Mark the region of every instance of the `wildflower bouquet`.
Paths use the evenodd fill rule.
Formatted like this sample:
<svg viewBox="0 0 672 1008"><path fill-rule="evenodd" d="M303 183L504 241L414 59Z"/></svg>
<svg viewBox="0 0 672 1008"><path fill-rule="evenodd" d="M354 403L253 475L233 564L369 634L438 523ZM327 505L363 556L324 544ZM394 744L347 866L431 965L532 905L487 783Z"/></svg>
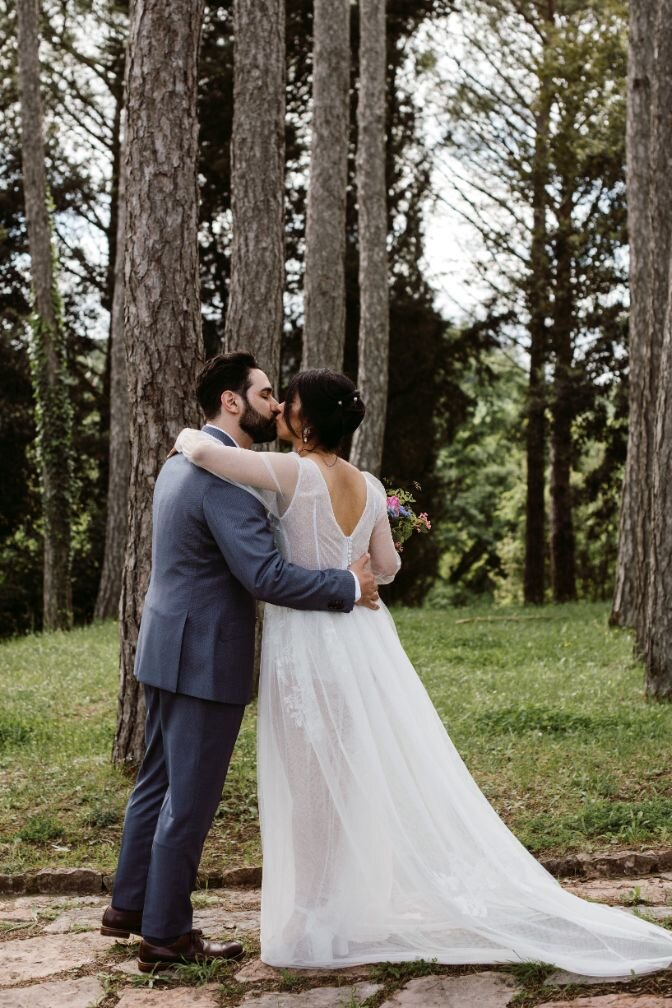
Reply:
<svg viewBox="0 0 672 1008"><path fill-rule="evenodd" d="M426 512L416 515L411 505L415 503L415 498L409 491L401 489L389 489L387 499L387 512L395 545L398 552L403 552L403 545L414 532L428 532L432 528Z"/></svg>

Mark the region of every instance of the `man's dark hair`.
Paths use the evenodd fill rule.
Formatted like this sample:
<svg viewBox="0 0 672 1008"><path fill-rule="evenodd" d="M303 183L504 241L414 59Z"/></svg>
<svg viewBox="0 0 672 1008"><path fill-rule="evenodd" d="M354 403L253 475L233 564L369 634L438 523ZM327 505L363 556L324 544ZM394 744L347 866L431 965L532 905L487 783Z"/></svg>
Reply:
<svg viewBox="0 0 672 1008"><path fill-rule="evenodd" d="M197 398L206 419L212 419L219 414L221 407L221 394L226 391L231 391L244 396L251 383L250 371L259 367L253 355L245 351L234 351L226 354L219 354L209 359L205 364L197 378L196 387Z"/></svg>

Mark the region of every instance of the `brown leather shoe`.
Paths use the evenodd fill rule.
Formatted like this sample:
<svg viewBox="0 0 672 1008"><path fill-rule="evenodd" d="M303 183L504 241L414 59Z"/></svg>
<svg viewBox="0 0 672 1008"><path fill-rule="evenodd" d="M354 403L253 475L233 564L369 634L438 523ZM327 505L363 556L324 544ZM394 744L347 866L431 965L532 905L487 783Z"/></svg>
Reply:
<svg viewBox="0 0 672 1008"><path fill-rule="evenodd" d="M227 960L234 960L242 957L244 953L243 946L238 942L221 943L203 939L201 931L193 930L168 946L153 945L143 939L140 946L138 964L140 971L147 972L169 968L179 964L210 961L218 959Z"/></svg>
<svg viewBox="0 0 672 1008"><path fill-rule="evenodd" d="M141 929L142 911L124 911L116 910L113 906L109 906L104 910L100 931L102 935L118 938L129 938L131 933L141 936Z"/></svg>

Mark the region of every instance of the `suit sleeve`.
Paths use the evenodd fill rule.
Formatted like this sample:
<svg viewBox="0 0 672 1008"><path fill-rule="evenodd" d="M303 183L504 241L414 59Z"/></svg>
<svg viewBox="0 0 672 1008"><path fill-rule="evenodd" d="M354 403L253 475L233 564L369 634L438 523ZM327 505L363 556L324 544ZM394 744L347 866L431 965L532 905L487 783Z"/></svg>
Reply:
<svg viewBox="0 0 672 1008"><path fill-rule="evenodd" d="M232 573L255 598L276 604L302 610L351 611L355 601L355 581L351 572L340 570L311 571L286 562L278 552L265 510L259 501L246 491L231 485L215 484L207 489L203 499L204 517L213 536Z"/></svg>

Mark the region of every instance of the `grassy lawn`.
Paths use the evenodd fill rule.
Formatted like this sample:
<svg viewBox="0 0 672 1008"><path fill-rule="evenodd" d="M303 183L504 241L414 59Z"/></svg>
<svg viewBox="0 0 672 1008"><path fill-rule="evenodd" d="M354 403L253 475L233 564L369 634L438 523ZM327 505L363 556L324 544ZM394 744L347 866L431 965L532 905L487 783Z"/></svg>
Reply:
<svg viewBox="0 0 672 1008"><path fill-rule="evenodd" d="M672 843L672 705L652 705L642 697L642 672L632 657L629 635L608 628L606 606L583 604L532 610L511 608L438 611L398 610L395 614L401 638L456 744L485 794L522 841L537 854ZM50 866L75 865L113 869L124 807L132 781L109 765L117 691L117 631L111 624L60 634L27 637L0 644L0 873ZM207 843L203 867L215 870L259 862L254 773L255 711L249 708L213 832Z"/></svg>

